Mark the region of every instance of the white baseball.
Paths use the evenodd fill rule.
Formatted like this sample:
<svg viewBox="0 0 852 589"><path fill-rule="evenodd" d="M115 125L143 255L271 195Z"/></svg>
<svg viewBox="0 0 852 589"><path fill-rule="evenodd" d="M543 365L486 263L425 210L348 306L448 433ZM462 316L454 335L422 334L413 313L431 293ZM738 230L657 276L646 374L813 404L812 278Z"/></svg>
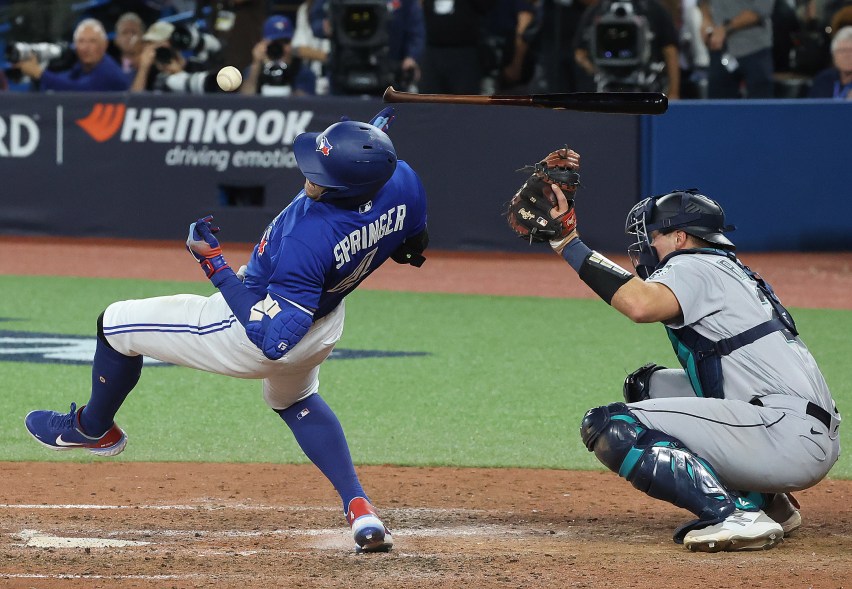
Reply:
<svg viewBox="0 0 852 589"><path fill-rule="evenodd" d="M240 85L242 81L242 76L239 70L233 66L225 66L217 73L217 83L221 89L228 92L236 90Z"/></svg>

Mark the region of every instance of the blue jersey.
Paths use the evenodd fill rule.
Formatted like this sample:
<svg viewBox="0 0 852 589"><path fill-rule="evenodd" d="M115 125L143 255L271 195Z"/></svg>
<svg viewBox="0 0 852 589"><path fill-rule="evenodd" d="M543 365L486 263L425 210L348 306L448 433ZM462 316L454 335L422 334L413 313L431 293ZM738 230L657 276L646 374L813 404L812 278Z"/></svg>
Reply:
<svg viewBox="0 0 852 589"><path fill-rule="evenodd" d="M406 239L423 231L426 226L426 207L425 190L416 173L403 161L399 161L392 177L370 201L354 209L339 207L329 202L315 201L306 196L303 190L269 225L254 250L246 272L244 284L259 296L266 297L267 292L313 311L314 321L328 314L373 271L386 261Z"/></svg>

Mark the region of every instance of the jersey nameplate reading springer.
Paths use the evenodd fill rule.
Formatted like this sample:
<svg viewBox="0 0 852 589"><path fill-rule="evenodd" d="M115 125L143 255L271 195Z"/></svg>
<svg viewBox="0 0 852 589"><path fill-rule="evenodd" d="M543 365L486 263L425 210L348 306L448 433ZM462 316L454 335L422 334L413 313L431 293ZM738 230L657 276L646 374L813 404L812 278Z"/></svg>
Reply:
<svg viewBox="0 0 852 589"><path fill-rule="evenodd" d="M388 235L403 229L406 212L406 205L402 204L390 209L374 221L352 232L336 244L334 248L334 256L337 263L335 268L339 269L361 250L374 246L379 240Z"/></svg>

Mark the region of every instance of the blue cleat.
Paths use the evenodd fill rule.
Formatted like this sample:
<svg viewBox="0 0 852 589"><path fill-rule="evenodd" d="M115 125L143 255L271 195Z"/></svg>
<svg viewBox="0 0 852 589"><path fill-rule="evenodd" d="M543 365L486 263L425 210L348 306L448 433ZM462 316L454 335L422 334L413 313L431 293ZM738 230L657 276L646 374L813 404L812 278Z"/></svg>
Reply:
<svg viewBox="0 0 852 589"><path fill-rule="evenodd" d="M25 418L25 424L30 434L40 443L54 450L67 450L81 448L99 456L115 456L123 451L127 443L127 435L114 423L101 437L92 437L83 433L79 420L83 407L78 410L73 402L70 407L70 412L66 414L44 410L31 411Z"/></svg>
<svg viewBox="0 0 852 589"><path fill-rule="evenodd" d="M390 532L378 517L372 505L364 497L356 497L350 501L347 513L347 520L351 527L356 546L355 550L359 553L380 552L389 552L393 545L393 539Z"/></svg>

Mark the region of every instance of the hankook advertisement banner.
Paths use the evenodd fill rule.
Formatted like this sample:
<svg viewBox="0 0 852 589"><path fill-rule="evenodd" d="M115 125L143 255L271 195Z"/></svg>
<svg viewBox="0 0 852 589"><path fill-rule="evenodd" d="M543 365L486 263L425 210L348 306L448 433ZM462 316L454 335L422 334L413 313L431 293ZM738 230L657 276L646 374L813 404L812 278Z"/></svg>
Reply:
<svg viewBox="0 0 852 589"><path fill-rule="evenodd" d="M189 222L212 213L223 228L222 241L255 242L269 221L296 195L304 183L291 148L295 137L304 131L318 132L344 117L367 121L385 106L379 98L279 98L224 95L195 96L144 94L6 94L0 97L0 169L3 179L0 213L0 234L182 240ZM623 216L639 195L639 117L588 114L517 107L488 107L445 105L399 105L389 133L400 158L409 162L422 177L429 199L429 222L433 248L469 250L546 251L546 247L523 244L509 232L502 212L526 176L516 170L537 161L553 150L567 144L582 154L581 187L578 196L581 229L587 241L599 249L624 251Z"/></svg>

